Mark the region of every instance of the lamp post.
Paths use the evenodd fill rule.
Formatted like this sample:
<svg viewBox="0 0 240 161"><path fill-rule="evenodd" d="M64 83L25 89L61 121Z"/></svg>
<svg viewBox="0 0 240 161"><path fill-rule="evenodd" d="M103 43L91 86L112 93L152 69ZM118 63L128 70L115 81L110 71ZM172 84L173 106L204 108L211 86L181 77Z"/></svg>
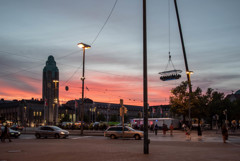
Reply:
<svg viewBox="0 0 240 161"><path fill-rule="evenodd" d="M194 72L190 71L189 71L187 59L185 48L183 37L181 26L181 24L178 11L177 0L174 0L175 7L176 13L178 24L180 36L182 47L182 48L184 59L186 71L188 81L189 89L189 122L191 127L191 121L190 123L191 117L191 111L190 107L191 109L190 105L191 99L192 89L190 75Z"/></svg>
<svg viewBox="0 0 240 161"><path fill-rule="evenodd" d="M82 80L82 101L81 116L81 135L83 135L83 126L84 110L84 88L85 72L85 49L87 49L91 48L91 46L83 43L78 43L78 47L83 49L83 68L81 80Z"/></svg>
<svg viewBox="0 0 240 161"><path fill-rule="evenodd" d="M56 95L57 95L57 83L60 81L56 80L53 80L54 85L55 83L54 90L54 96L53 111L53 119L54 125L56 125L57 117L58 111L57 113L58 109L57 111L58 105L57 107L58 101L58 99Z"/></svg>
<svg viewBox="0 0 240 161"><path fill-rule="evenodd" d="M27 121L26 112L27 108L28 107L24 106L24 116L25 128L25 134L26 132Z"/></svg>
<svg viewBox="0 0 240 161"><path fill-rule="evenodd" d="M144 154L149 154L149 146L150 140L148 138L148 94L147 77L147 19L146 4L146 0L143 0L143 85L144 103Z"/></svg>

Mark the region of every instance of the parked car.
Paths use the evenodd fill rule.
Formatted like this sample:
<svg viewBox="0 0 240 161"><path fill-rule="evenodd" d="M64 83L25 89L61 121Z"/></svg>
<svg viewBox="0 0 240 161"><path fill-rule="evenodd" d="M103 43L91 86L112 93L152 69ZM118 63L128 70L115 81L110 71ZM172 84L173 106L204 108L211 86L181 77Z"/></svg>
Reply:
<svg viewBox="0 0 240 161"><path fill-rule="evenodd" d="M21 134L21 132L13 130L14 129L9 128L10 137L13 137L18 138ZM1 128L2 132L6 129L5 128L3 125Z"/></svg>
<svg viewBox="0 0 240 161"><path fill-rule="evenodd" d="M57 139L62 138L67 138L69 136L69 132L66 130L64 130L56 126L43 126L39 127L35 132L35 135L37 139L41 138L42 137L48 138L49 137L53 137Z"/></svg>
<svg viewBox="0 0 240 161"><path fill-rule="evenodd" d="M143 131L134 130L133 128L126 126L124 128L124 134L122 131L122 126L111 126L113 127L109 127L104 133L105 138L106 137L110 137L111 139L115 139L120 137L129 138L135 138L136 140L140 140L143 136Z"/></svg>
<svg viewBox="0 0 240 161"><path fill-rule="evenodd" d="M23 130L23 126L17 125L12 125L10 128L13 130L22 131Z"/></svg>

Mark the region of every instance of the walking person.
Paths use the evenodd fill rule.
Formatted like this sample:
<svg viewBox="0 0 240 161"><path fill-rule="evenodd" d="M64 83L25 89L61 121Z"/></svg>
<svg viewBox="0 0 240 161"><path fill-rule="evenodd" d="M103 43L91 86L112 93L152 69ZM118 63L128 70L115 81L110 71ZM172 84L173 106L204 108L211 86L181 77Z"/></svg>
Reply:
<svg viewBox="0 0 240 161"><path fill-rule="evenodd" d="M166 134L166 132L168 129L166 124L163 124L162 128L163 132L164 137Z"/></svg>
<svg viewBox="0 0 240 161"><path fill-rule="evenodd" d="M157 123L156 123L154 128L155 134L156 135L157 135L158 127Z"/></svg>
<svg viewBox="0 0 240 161"><path fill-rule="evenodd" d="M7 123L4 128L3 134L2 138L3 136L2 142L5 142L5 139L8 139L10 143L11 142L12 142L11 138L10 137L9 126Z"/></svg>
<svg viewBox="0 0 240 161"><path fill-rule="evenodd" d="M172 122L169 128L170 130L170 135L173 136L173 132L174 126L173 128L173 124Z"/></svg>
<svg viewBox="0 0 240 161"><path fill-rule="evenodd" d="M225 144L227 139L228 141L228 131L225 123L222 127L222 133L223 141Z"/></svg>
<svg viewBox="0 0 240 161"><path fill-rule="evenodd" d="M186 126L185 130L186 128L186 139L190 141L191 139L191 131L189 126Z"/></svg>
<svg viewBox="0 0 240 161"><path fill-rule="evenodd" d="M2 141L2 124L0 124L0 138Z"/></svg>
<svg viewBox="0 0 240 161"><path fill-rule="evenodd" d="M202 131L200 123L198 123L197 132L198 130L198 140L202 140Z"/></svg>

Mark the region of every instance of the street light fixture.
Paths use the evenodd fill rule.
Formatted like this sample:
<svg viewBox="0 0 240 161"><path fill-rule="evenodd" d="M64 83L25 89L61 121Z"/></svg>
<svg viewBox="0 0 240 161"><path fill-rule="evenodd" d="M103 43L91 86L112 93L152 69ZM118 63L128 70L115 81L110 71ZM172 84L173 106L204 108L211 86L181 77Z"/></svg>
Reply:
<svg viewBox="0 0 240 161"><path fill-rule="evenodd" d="M85 49L87 49L91 48L91 46L83 43L78 43L78 47L83 49L83 70L81 79L82 81L82 101L81 116L81 135L83 135L83 126L84 110L84 88L85 72Z"/></svg>
<svg viewBox="0 0 240 161"><path fill-rule="evenodd" d="M186 74L190 75L195 73L192 71L186 71Z"/></svg>

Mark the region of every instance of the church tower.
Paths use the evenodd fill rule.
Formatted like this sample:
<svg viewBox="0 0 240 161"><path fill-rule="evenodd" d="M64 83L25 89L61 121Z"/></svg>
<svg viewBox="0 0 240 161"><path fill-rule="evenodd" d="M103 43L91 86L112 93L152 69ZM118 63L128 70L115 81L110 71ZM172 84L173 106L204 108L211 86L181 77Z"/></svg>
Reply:
<svg viewBox="0 0 240 161"><path fill-rule="evenodd" d="M58 116L59 96L59 71L56 65L56 63L53 56L51 55L49 56L43 71L43 75L42 94L42 98L44 101L44 121L45 123L50 125L54 125L58 123Z"/></svg>

